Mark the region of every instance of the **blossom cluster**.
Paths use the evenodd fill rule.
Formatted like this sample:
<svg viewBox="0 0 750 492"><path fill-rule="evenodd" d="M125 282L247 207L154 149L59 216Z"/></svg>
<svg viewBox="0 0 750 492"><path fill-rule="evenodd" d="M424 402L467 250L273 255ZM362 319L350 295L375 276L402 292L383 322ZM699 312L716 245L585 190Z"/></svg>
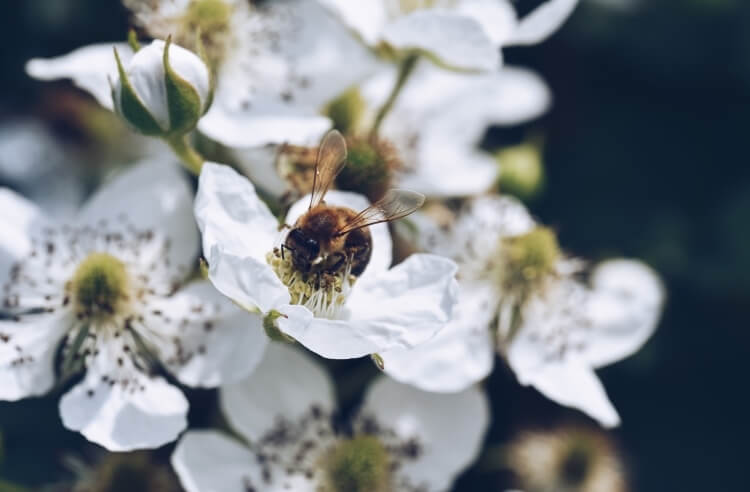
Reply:
<svg viewBox="0 0 750 492"><path fill-rule="evenodd" d="M656 329L665 295L657 274L637 259L609 259L592 266L562 250L555 231L539 222L521 201L540 186L541 147L534 141L492 152L481 145L487 129L531 122L551 108L551 91L535 71L503 64L503 47L539 44L553 34L573 12L577 0L548 0L523 16L509 0L279 0L259 3L236 0L124 0L136 27L127 41L89 45L57 58L29 60L26 72L39 79L69 78L139 134L166 143L155 147L141 137L139 161L107 178L85 203L60 217L9 189L0 189L0 283L0 400L17 400L62 389L59 408L62 425L110 451L149 449L176 442L170 461L186 491L444 491L480 456L492 413L482 383L499 364L510 368L520 385L532 386L551 400L584 413L609 428L621 421L595 370L635 353ZM366 358L381 372L367 387L360 407L348 419L336 408L336 384L321 360ZM220 409L228 428L189 429L187 387L219 388ZM529 446L555 447L540 437L518 443L516 458ZM527 486L557 491L549 484Z"/></svg>

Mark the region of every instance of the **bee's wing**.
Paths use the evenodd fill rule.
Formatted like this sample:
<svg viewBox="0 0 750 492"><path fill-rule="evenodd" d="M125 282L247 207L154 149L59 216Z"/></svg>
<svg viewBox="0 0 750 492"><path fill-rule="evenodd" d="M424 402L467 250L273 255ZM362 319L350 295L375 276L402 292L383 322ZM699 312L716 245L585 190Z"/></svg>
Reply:
<svg viewBox="0 0 750 492"><path fill-rule="evenodd" d="M422 206L425 200L424 195L411 191L396 189L391 189L379 200L358 214L345 224L336 234L341 235L356 229L383 222L392 221L406 216L412 213Z"/></svg>
<svg viewBox="0 0 750 492"><path fill-rule="evenodd" d="M328 190L335 178L343 168L346 162L347 155L346 142L340 132L336 130L331 130L325 136L319 147L315 170L310 206L312 208L322 202Z"/></svg>

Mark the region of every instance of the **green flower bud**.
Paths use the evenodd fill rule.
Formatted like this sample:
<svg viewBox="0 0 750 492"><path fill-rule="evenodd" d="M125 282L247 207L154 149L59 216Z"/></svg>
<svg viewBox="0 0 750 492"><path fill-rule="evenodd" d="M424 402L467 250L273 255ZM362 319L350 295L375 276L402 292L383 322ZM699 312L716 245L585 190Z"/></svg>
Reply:
<svg viewBox="0 0 750 492"><path fill-rule="evenodd" d="M117 113L135 130L146 135L173 139L187 133L195 128L199 119L208 109L211 97L211 87L209 70L198 56L183 48L160 40L155 40L149 45L139 50L132 58L127 68L123 66L115 49L115 55L118 67L119 76L112 90L114 103Z"/></svg>
<svg viewBox="0 0 750 492"><path fill-rule="evenodd" d="M537 145L528 143L500 150L495 155L500 167L499 187L501 192L515 196L523 200L528 200L536 196L543 189L544 179L544 169L541 152Z"/></svg>
<svg viewBox="0 0 750 492"><path fill-rule="evenodd" d="M353 87L340 94L337 98L328 103L323 112L333 121L333 127L337 129L344 134L352 134L356 133L366 108L366 104L360 92L357 87Z"/></svg>
<svg viewBox="0 0 750 492"><path fill-rule="evenodd" d="M389 142L375 137L369 138L347 137L348 162L336 178L336 184L339 189L361 193L369 198L373 202L381 198L391 186L393 172L401 166L396 150Z"/></svg>

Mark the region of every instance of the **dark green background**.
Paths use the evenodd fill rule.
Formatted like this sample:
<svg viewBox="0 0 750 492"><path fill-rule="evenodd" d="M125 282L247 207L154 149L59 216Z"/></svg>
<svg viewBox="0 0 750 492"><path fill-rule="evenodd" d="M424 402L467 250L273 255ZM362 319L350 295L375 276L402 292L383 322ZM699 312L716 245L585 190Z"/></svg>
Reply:
<svg viewBox="0 0 750 492"><path fill-rule="evenodd" d="M490 145L515 141L531 132L543 132L546 139L547 190L531 207L535 214L558 230L565 249L592 260L620 254L643 258L661 272L670 291L667 307L658 333L637 356L603 370L600 374L625 423L614 434L626 458L633 491L747 490L748 422L747 376L750 359L750 191L746 135L750 105L750 2L739 0L642 0L640 9L630 12L607 10L585 0L565 28L542 46L505 51L508 62L533 67L545 77L555 94L554 108L546 117L527 128L491 131L487 140ZM126 12L113 0L4 0L0 29L2 57L0 76L0 119L41 110L39 100L50 85L33 82L24 76L22 66L28 57L58 55L85 44L123 37L128 24ZM81 448L85 440L60 428L55 396L14 404L0 403L0 427L4 433L5 453L2 475L31 485L61 477L60 455ZM501 443L526 426L547 426L584 419L548 402L532 390L519 388L508 370L500 366L489 382L495 422L488 438L491 445ZM456 490L486 490L506 484L507 474L474 469L461 478ZM196 393L191 416L197 425L206 424L214 396L211 392ZM334 372L343 373L357 362L329 364Z"/></svg>

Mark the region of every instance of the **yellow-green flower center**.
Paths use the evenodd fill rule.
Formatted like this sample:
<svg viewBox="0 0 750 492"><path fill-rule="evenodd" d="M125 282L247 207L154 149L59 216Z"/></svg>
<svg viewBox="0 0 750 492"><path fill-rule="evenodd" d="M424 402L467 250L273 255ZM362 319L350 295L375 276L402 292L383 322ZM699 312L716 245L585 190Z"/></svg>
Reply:
<svg viewBox="0 0 750 492"><path fill-rule="evenodd" d="M127 293L129 280L125 266L120 260L106 253L92 253L80 263L73 276L70 283L71 292L76 305L76 311L84 315L110 315L116 312L118 307L122 302L127 300Z"/></svg>
<svg viewBox="0 0 750 492"><path fill-rule="evenodd" d="M385 492L389 490L390 479L388 453L380 441L376 437L363 435L342 442L336 445L324 459L324 467L327 481L332 491L339 492Z"/></svg>
<svg viewBox="0 0 750 492"><path fill-rule="evenodd" d="M375 138L369 138L349 137L347 141L348 157L347 164L342 170L336 179L336 184L339 189L361 193L368 197L372 202L381 198L390 186L393 170L399 167L396 150L388 142Z"/></svg>
<svg viewBox="0 0 750 492"><path fill-rule="evenodd" d="M232 7L224 0L191 0L182 19L182 28L179 34L178 42L188 48L197 50L197 35L200 31L202 43L213 69L224 56L227 45L227 36L230 30L232 11Z"/></svg>
<svg viewBox="0 0 750 492"><path fill-rule="evenodd" d="M560 256L560 250L555 233L548 227L537 227L528 233L503 240L502 253L505 267L503 277L507 288L526 290L527 286L534 285L555 271L555 266Z"/></svg>
<svg viewBox="0 0 750 492"><path fill-rule="evenodd" d="M435 0L400 0L398 3L400 10L402 14L407 14L413 12L417 10L428 8L434 6L436 2Z"/></svg>

